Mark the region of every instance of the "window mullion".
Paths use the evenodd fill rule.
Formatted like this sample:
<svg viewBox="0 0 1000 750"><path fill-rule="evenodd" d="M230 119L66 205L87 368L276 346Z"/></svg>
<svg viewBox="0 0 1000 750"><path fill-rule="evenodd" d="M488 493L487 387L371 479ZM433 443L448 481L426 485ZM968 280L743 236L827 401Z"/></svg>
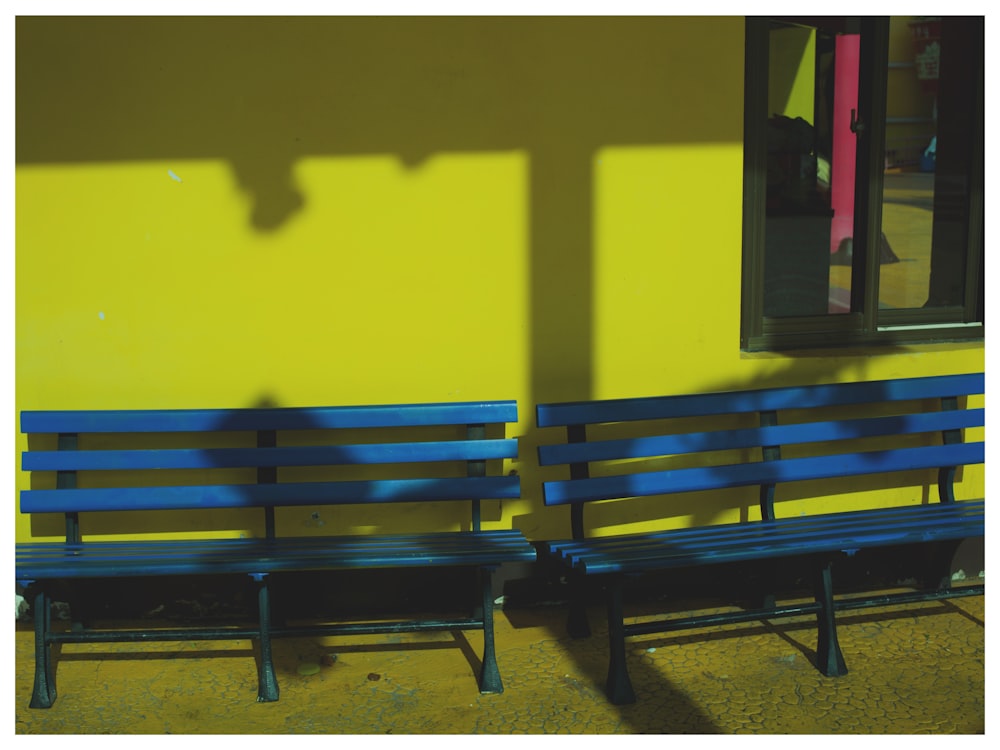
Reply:
<svg viewBox="0 0 1000 750"><path fill-rule="evenodd" d="M977 72L972 119L976 123L970 165L969 184L970 188L967 197L969 204L969 223L968 230L965 291L965 320L969 322L978 320L982 321L984 317L983 303L984 281L982 274L984 269L983 260L985 212L984 190L985 178L985 130L984 66L977 66Z"/></svg>
<svg viewBox="0 0 1000 750"><path fill-rule="evenodd" d="M858 104L860 125L856 132L858 141L856 171L851 310L863 315L863 328L866 333L876 330L879 301L880 247L884 174L884 152L888 59L888 17L866 17L861 19L861 40L859 74Z"/></svg>
<svg viewBox="0 0 1000 750"><path fill-rule="evenodd" d="M766 174L767 73L769 64L768 19L747 17L746 22L745 79L744 179L744 216L759 217L754 221L743 221L743 277L742 346L747 347L749 342L762 334L765 230Z"/></svg>

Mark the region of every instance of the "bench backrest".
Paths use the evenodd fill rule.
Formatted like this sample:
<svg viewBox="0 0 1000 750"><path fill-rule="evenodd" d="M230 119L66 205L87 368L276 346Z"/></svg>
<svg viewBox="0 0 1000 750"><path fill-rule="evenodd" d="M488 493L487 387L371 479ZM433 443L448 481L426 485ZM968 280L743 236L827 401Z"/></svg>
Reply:
<svg viewBox="0 0 1000 750"><path fill-rule="evenodd" d="M516 401L477 402L307 408L276 408L103 411L23 411L20 430L25 433L56 435L54 450L27 450L22 455L23 471L56 473L55 488L22 490L19 509L24 513L65 513L68 541L80 541L79 513L95 511L189 510L263 507L267 536L275 536L274 508L295 505L326 505L456 500L471 501L471 529L480 530L480 500L514 498L520 495L519 477L488 474L486 462L517 457L517 440L488 436L488 430L504 435L503 425L517 421ZM232 469L256 469L255 483L159 484L157 478L176 470ZM327 472L343 471L347 477L361 465L401 465L370 479L327 477L317 481L282 481L279 471L315 467ZM371 429L391 435L393 442L366 442L342 444L343 436L356 437ZM219 440L235 447L172 447L179 440L193 446L206 441ZM171 447L138 447L155 434L163 436ZM139 471L143 486L116 486ZM89 445L104 444L118 440L114 449L88 449ZM281 444L285 435L296 437L290 444Z"/></svg>
<svg viewBox="0 0 1000 750"><path fill-rule="evenodd" d="M777 483L919 469L939 469L939 500L953 502L954 467L984 462L984 443L962 441L962 429L984 426L984 409L967 407L967 396L984 393L984 374L961 375L657 397L537 405L537 427L566 427L567 443L538 446L541 466L568 464L571 478L542 483L546 505L574 505L574 536L582 536L582 502L759 485L762 518L774 518L774 488ZM688 465L682 468L643 467L643 460L692 454L705 455L704 465ZM593 462L628 461L619 473L591 477ZM724 415L737 420L753 419L753 426L706 428L704 424ZM735 451L743 458L715 465L706 457L713 451ZM588 430L598 426L611 427L619 433L611 439L588 439ZM783 454L783 447L802 448L793 458ZM869 438L881 441L875 450L863 442Z"/></svg>

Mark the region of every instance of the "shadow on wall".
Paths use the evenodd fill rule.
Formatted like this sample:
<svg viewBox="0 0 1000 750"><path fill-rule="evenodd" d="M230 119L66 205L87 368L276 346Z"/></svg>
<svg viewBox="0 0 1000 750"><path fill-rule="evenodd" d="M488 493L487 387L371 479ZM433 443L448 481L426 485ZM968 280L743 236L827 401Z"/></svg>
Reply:
<svg viewBox="0 0 1000 750"><path fill-rule="evenodd" d="M264 395L248 408L218 412L220 421L202 420L190 431L87 433L80 436L79 450L194 450L197 454L159 460L163 468L80 472L76 487L151 487L232 485L234 493L217 507L176 510L87 513L82 521L83 538L106 534L195 533L239 532L241 536L264 538L267 528L266 499L256 496L257 486L276 483L362 482L375 479L433 479L464 476L463 462L376 464L359 462L351 446L357 445L425 440L462 440L467 438L458 425L362 428L332 426L335 417L321 417L312 410L282 407L271 395ZM466 530L472 528L470 504L461 501L381 503L366 494L370 488L359 484L357 497L315 506L306 501L274 508L272 522L276 536L318 536L373 533L396 534L452 528ZM254 467L240 450L257 447L301 448L309 446L326 446L332 449L320 458L316 455L303 457L312 464ZM36 513L31 516L32 537L62 536L66 531L61 513ZM33 433L28 435L29 451L56 450L56 435ZM32 490L55 489L55 472L34 471L30 478ZM486 522L498 520L498 501L483 500L482 517ZM491 439L503 438L504 425L489 424L485 435ZM259 430L260 424L276 424L274 430Z"/></svg>
<svg viewBox="0 0 1000 750"><path fill-rule="evenodd" d="M742 139L742 124L720 116L728 102L742 102L742 75L734 75L730 60L705 40L742 34L742 18L18 18L16 29L16 165L225 158L252 203L247 221L262 234L284 228L309 199L295 182L292 165L301 157L395 154L404 165L418 165L437 153L525 151L529 160L532 399L586 398L591 394L593 165L595 153L604 146L737 142Z"/></svg>

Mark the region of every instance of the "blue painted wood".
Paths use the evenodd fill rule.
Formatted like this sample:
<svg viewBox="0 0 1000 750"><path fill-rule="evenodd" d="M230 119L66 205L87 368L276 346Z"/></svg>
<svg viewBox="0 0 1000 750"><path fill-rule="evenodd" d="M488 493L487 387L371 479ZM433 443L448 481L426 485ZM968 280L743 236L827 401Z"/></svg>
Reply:
<svg viewBox="0 0 1000 750"><path fill-rule="evenodd" d="M21 492L20 509L22 513L39 513L80 511L193 510L274 506L355 504L484 499L511 499L519 496L519 478L515 476L472 477L324 482L295 482L261 485L256 484L106 488L66 490L25 490Z"/></svg>
<svg viewBox="0 0 1000 750"><path fill-rule="evenodd" d="M460 402L454 403L282 408L72 411L25 411L21 413L21 431L27 433L188 432L378 428L485 423L517 422L516 401L508 400L492 402Z"/></svg>
<svg viewBox="0 0 1000 750"><path fill-rule="evenodd" d="M912 505L792 517L771 521L719 524L662 531L548 542L548 546L565 554L572 554L588 550L611 552L616 550L635 551L654 550L664 558L675 554L682 556L727 545L755 545L766 547L769 540L792 534L797 536L831 534L841 535L847 530L864 529L895 533L897 526L904 524L933 533L937 525L944 519L980 522L984 516L984 500L969 500L950 504Z"/></svg>
<svg viewBox="0 0 1000 750"><path fill-rule="evenodd" d="M741 413L898 401L978 394L984 394L985 375L974 374L822 385L683 395L537 405L536 422L538 427L546 427Z"/></svg>
<svg viewBox="0 0 1000 750"><path fill-rule="evenodd" d="M16 579L41 579L54 578L77 579L154 575L190 575L236 573L273 573L300 570L331 570L392 567L402 568L493 565L503 562L532 562L535 558L534 549L517 530L497 530L477 533L465 532L400 535L373 538L348 536L292 538L121 542L89 542L84 544L38 543L18 546L15 563ZM72 558L72 565L67 565L67 558Z"/></svg>
<svg viewBox="0 0 1000 750"><path fill-rule="evenodd" d="M198 469L253 467L315 466L492 460L517 457L517 441L512 439L372 444L250 448L86 450L74 451L29 451L22 454L22 468L27 471Z"/></svg>
<svg viewBox="0 0 1000 750"><path fill-rule="evenodd" d="M821 552L847 552L857 549L984 536L985 522L985 501L963 501L952 504L939 504L859 511L764 521L581 540L551 541L546 546L549 552L561 558L570 566L588 574L623 573L783 557Z"/></svg>
<svg viewBox="0 0 1000 750"><path fill-rule="evenodd" d="M932 412L860 419L850 419L764 427L684 433L639 438L545 445L538 446L539 460L542 466L607 460L629 459L683 454L708 451L727 450L884 436L921 433L985 426L985 409L969 409L946 412Z"/></svg>
<svg viewBox="0 0 1000 750"><path fill-rule="evenodd" d="M544 501L548 506L605 499L634 497L752 485L871 474L977 463L985 461L984 443L962 443L953 445L931 446L884 451L863 452L706 467L699 467L573 480L552 481L543 483Z"/></svg>

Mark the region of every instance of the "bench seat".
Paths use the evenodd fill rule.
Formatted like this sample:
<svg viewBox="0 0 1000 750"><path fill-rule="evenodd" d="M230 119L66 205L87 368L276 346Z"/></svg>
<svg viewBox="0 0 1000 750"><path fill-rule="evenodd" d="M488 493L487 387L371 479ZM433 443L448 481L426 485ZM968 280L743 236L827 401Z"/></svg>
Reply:
<svg viewBox="0 0 1000 750"><path fill-rule="evenodd" d="M985 515L985 502L969 500L948 504L902 507L823 514L749 523L722 524L649 533L546 542L541 545L543 550L569 567L585 574L631 573L675 568L795 556L826 552L850 552L877 546L918 543L974 537L982 533Z"/></svg>
<svg viewBox="0 0 1000 750"><path fill-rule="evenodd" d="M534 548L526 544L520 531L497 531L375 536L306 537L271 539L221 539L170 541L64 543L60 542L41 542L17 545L17 575L32 579L64 579L240 573L251 575L307 570L343 570L353 568L416 568L463 565L495 565L501 562L532 562L535 558Z"/></svg>
<svg viewBox="0 0 1000 750"><path fill-rule="evenodd" d="M120 577L214 574L267 574L293 571L497 565L502 562L531 562L535 560L535 550L517 530L493 530L489 531L377 536L310 537L265 539L160 540L135 542L31 543L18 545L16 556L17 575L23 579L94 579Z"/></svg>

